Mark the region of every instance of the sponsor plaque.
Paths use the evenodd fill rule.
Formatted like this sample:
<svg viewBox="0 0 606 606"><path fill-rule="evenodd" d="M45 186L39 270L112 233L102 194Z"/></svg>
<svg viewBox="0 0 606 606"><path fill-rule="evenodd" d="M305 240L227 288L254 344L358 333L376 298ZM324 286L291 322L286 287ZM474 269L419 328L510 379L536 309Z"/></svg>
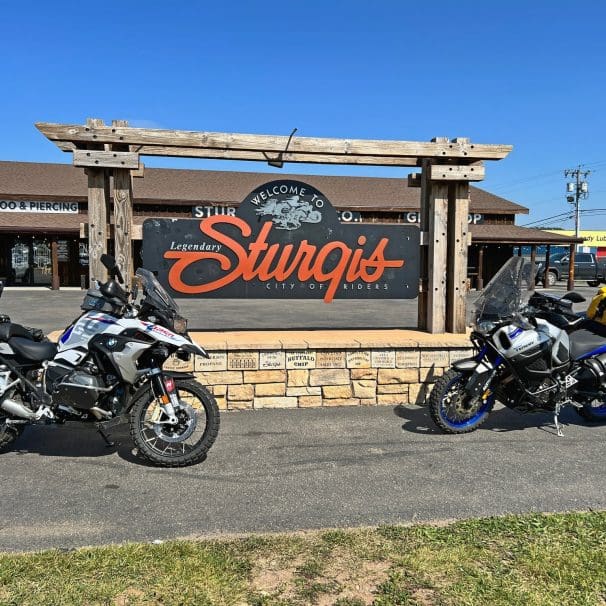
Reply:
<svg viewBox="0 0 606 606"><path fill-rule="evenodd" d="M401 350L396 352L396 368L418 368L420 365L420 352L412 350L409 351L405 350Z"/></svg>
<svg viewBox="0 0 606 606"><path fill-rule="evenodd" d="M394 350L372 350L372 368L394 368L396 359L395 352Z"/></svg>
<svg viewBox="0 0 606 606"><path fill-rule="evenodd" d="M259 356L258 352L245 352L237 351L228 353L228 370L257 370L259 365Z"/></svg>
<svg viewBox="0 0 606 606"><path fill-rule="evenodd" d="M314 369L316 366L316 351L300 350L302 351L294 351L286 352L286 368L290 370L295 369Z"/></svg>
<svg viewBox="0 0 606 606"><path fill-rule="evenodd" d="M316 368L321 369L344 368L346 365L345 352L339 351L318 351L316 358Z"/></svg>
<svg viewBox="0 0 606 606"><path fill-rule="evenodd" d="M196 371L204 372L213 371L222 371L227 370L227 352L209 352L209 358L204 358L201 356L197 356L195 364L196 366Z"/></svg>
<svg viewBox="0 0 606 606"><path fill-rule="evenodd" d="M285 352L279 350L277 351L260 351L259 368L261 370L285 369Z"/></svg>
<svg viewBox="0 0 606 606"><path fill-rule="evenodd" d="M449 365L449 352L446 350L426 350L421 352L421 367L438 366L444 366L444 367Z"/></svg>
<svg viewBox="0 0 606 606"><path fill-rule="evenodd" d="M346 357L346 363L348 368L371 368L371 356L370 351L366 350L361 350L359 351L351 351L347 352Z"/></svg>

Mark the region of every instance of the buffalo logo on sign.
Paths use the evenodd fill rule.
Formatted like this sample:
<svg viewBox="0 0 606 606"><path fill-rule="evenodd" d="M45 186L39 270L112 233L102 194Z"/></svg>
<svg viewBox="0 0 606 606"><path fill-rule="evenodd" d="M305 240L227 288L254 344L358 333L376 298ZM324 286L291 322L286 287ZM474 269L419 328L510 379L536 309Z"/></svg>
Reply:
<svg viewBox="0 0 606 606"><path fill-rule="evenodd" d="M157 274L159 279L176 297L265 298L321 298L327 303L336 298L415 298L418 292L419 264L419 228L407 225L340 224L337 212L325 196L312 186L298 181L282 180L268 183L254 190L237 208L235 215L213 215L200 220L184 219L147 219L143 226L143 265Z"/></svg>

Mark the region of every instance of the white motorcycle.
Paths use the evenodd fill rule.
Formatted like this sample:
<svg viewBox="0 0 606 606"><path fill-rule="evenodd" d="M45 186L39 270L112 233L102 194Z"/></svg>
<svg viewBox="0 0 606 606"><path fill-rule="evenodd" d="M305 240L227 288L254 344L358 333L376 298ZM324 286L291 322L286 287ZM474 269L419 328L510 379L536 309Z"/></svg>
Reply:
<svg viewBox="0 0 606 606"><path fill-rule="evenodd" d="M193 374L163 370L163 364L173 354L181 360L189 360L192 355L208 356L203 348L192 342L187 333L187 321L179 315L177 305L151 272L144 269L137 270L132 293L122 289L123 279L114 259L103 254L102 261L109 272L110 280L87 292L81 307L83 314L65 330L56 345L45 339L40 331L12 323L8 317L0 315L0 449L8 448L28 424L62 423L68 420L93 421L107 444L112 445L106 431L128 419L132 438L140 455L155 465L169 467L193 465L203 460L218 435L220 418L216 401L206 388L196 381Z"/></svg>

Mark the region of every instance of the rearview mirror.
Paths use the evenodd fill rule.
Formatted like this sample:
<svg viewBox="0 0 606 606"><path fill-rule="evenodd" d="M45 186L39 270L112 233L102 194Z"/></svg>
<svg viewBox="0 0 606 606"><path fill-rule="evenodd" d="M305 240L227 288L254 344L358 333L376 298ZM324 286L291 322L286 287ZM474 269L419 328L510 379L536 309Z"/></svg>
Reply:
<svg viewBox="0 0 606 606"><path fill-rule="evenodd" d="M102 263L107 270L111 272L116 266L116 261L114 257L110 255L106 254L102 254L100 258L101 263Z"/></svg>
<svg viewBox="0 0 606 606"><path fill-rule="evenodd" d="M100 258L101 262L108 271L111 279L117 278L120 284L124 284L124 280L117 264L116 260L113 256L106 254L102 254Z"/></svg>

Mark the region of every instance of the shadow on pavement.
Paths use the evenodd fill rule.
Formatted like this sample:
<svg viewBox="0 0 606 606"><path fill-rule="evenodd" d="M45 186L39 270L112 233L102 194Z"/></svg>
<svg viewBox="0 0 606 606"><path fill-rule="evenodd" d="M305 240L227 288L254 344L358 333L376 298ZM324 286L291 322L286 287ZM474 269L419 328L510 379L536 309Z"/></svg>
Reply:
<svg viewBox="0 0 606 606"><path fill-rule="evenodd" d="M500 407L493 410L478 431L490 431L498 433L503 433L522 430L534 427L551 434L557 435L553 420L553 415L545 412L529 413L521 413L505 407ZM394 414L405 421L401 428L405 431L418 434L431 435L447 435L438 428L430 417L428 406L406 405L399 405L394 408ZM570 425L586 425L585 421L571 408L565 408L560 415L560 422L563 426Z"/></svg>
<svg viewBox="0 0 606 606"><path fill-rule="evenodd" d="M124 460L130 463L148 467L154 467L150 463L134 454L134 446L127 425L121 425L115 428L110 435L110 439L114 442L114 446L108 446L104 441L93 425L89 424L73 422L62 425L34 426L28 427L9 450L17 454L37 454L43 457L92 458L108 456L115 453Z"/></svg>

